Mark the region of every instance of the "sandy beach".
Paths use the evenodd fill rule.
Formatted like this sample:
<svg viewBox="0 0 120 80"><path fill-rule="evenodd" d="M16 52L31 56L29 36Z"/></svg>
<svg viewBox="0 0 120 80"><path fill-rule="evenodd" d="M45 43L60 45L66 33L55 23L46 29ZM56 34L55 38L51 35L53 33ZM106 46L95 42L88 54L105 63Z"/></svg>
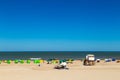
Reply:
<svg viewBox="0 0 120 80"><path fill-rule="evenodd" d="M0 80L120 80L120 63L112 62L105 63L105 62L96 63L94 66L83 66L81 61L74 61L73 64L68 64L67 67L69 67L69 70L57 70L53 69L54 66L58 64L50 64L42 63L40 67L38 67L38 65L33 63L29 64L23 63L25 64L13 64L15 63L8 64L4 63L0 64Z"/></svg>

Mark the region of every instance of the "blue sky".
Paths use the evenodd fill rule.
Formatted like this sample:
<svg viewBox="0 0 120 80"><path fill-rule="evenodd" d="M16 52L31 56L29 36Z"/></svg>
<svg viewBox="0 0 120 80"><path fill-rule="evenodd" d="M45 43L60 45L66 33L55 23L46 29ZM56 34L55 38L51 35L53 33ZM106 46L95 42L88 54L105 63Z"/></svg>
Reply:
<svg viewBox="0 0 120 80"><path fill-rule="evenodd" d="M118 0L0 0L0 51L120 51L120 1Z"/></svg>

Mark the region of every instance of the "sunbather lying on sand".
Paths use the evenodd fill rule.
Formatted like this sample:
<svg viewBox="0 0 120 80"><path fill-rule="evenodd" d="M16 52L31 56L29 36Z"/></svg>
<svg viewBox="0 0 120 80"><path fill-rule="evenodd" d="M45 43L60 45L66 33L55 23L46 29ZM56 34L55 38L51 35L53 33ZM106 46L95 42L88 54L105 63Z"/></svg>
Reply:
<svg viewBox="0 0 120 80"><path fill-rule="evenodd" d="M67 68L66 67L67 63L66 62L62 62L61 64L54 67L54 69L69 69Z"/></svg>

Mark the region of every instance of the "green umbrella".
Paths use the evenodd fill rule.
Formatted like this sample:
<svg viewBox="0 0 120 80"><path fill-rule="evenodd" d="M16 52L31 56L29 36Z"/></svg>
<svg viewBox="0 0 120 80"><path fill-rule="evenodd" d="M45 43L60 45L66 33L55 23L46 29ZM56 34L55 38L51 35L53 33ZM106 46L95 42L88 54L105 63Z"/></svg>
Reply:
<svg viewBox="0 0 120 80"><path fill-rule="evenodd" d="M63 61L64 60L60 60L59 63L62 63Z"/></svg>
<svg viewBox="0 0 120 80"><path fill-rule="evenodd" d="M35 65L36 64L40 63L40 60L34 60Z"/></svg>
<svg viewBox="0 0 120 80"><path fill-rule="evenodd" d="M2 63L1 59L0 61L0 65Z"/></svg>
<svg viewBox="0 0 120 80"><path fill-rule="evenodd" d="M30 64L31 61L29 60L27 60L27 64Z"/></svg>
<svg viewBox="0 0 120 80"><path fill-rule="evenodd" d="M10 64L11 62L11 60L7 60L7 63Z"/></svg>
<svg viewBox="0 0 120 80"><path fill-rule="evenodd" d="M20 60L20 63L23 64L24 62L24 60Z"/></svg>
<svg viewBox="0 0 120 80"><path fill-rule="evenodd" d="M19 61L18 60L14 60L14 62L16 65Z"/></svg>
<svg viewBox="0 0 120 80"><path fill-rule="evenodd" d="M40 60L37 60L38 65L40 62Z"/></svg>
<svg viewBox="0 0 120 80"><path fill-rule="evenodd" d="M35 65L37 62L37 60L34 60Z"/></svg>

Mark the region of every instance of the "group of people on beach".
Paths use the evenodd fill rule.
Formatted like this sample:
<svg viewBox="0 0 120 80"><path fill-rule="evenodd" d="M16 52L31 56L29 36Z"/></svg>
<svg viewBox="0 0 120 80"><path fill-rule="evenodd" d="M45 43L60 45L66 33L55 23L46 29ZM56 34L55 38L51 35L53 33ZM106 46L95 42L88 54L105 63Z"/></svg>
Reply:
<svg viewBox="0 0 120 80"><path fill-rule="evenodd" d="M53 68L55 69L70 69L66 67L67 65L68 64L64 61L65 62L62 62L58 65ZM38 66L40 67L40 63Z"/></svg>

